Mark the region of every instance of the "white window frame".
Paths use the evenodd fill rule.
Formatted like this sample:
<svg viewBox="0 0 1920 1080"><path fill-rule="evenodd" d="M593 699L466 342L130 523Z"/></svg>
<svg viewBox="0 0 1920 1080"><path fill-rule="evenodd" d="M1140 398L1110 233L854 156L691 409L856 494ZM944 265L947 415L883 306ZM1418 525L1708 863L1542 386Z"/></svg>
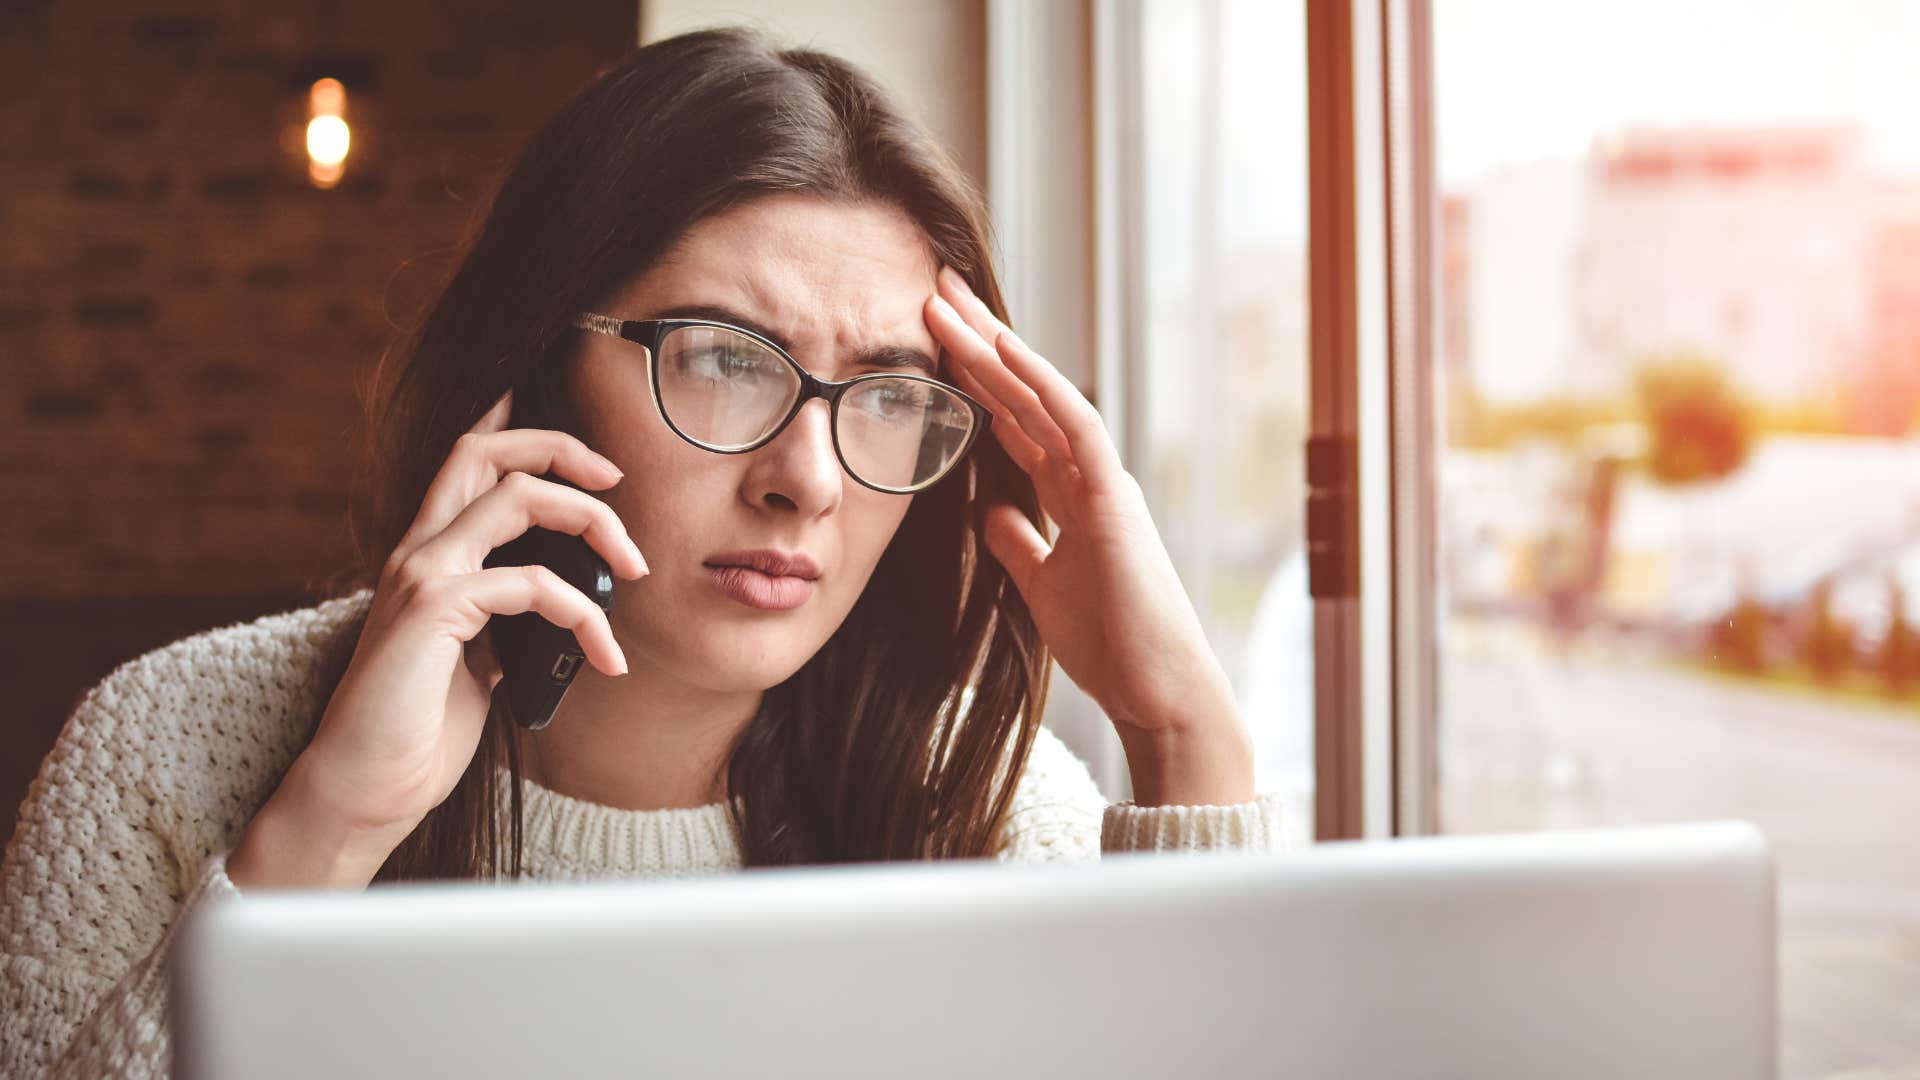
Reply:
<svg viewBox="0 0 1920 1080"><path fill-rule="evenodd" d="M1434 396L1433 392L1435 224L1431 126L1430 6L1427 0L1306 0L1310 207L1310 434L1333 452L1333 472L1308 489L1322 569L1314 589L1316 838L1324 841L1437 833ZM988 189L1010 311L1028 336L1098 404L1130 469L1141 431L1143 282L1138 241L1142 174L1137 124L1141 86L1140 0L1082 0L1054 3L988 0ZM1094 705L1061 677L1047 719L1090 765L1109 798L1123 798L1131 787L1118 741Z"/></svg>
<svg viewBox="0 0 1920 1080"><path fill-rule="evenodd" d="M1335 464L1309 492L1310 507L1322 517L1309 533L1326 546L1316 594L1316 835L1321 839L1369 839L1437 832L1435 548L1436 482L1432 380L1435 258L1431 121L1430 7L1425 0L1308 0L1311 437L1323 441Z"/></svg>

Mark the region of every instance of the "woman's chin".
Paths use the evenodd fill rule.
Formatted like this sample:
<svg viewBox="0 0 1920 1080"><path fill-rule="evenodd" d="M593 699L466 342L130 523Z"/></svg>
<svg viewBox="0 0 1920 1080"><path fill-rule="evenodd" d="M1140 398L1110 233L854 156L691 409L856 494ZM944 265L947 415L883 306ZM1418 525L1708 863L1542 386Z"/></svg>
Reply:
<svg viewBox="0 0 1920 1080"><path fill-rule="evenodd" d="M766 635L766 641L757 640L762 635L738 634L717 642L703 652L698 668L702 673L701 684L715 691L745 693L765 691L784 682L803 666L809 655L792 654L793 642L790 635Z"/></svg>
<svg viewBox="0 0 1920 1080"><path fill-rule="evenodd" d="M831 629L802 624L791 617L802 614L799 610L743 620L725 608L704 611L697 606L662 619L660 612L649 612L644 625L617 625L617 636L633 656L646 655L663 673L715 693L747 693L765 691L789 679L820 649ZM808 629L822 635L816 641Z"/></svg>

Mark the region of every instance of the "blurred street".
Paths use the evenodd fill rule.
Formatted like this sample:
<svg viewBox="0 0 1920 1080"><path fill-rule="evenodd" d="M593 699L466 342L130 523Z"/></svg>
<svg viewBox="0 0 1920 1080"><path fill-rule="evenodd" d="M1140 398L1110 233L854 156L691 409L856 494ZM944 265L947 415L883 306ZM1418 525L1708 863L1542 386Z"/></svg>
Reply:
<svg viewBox="0 0 1920 1080"><path fill-rule="evenodd" d="M1780 875L1783 1078L1832 1077L1870 1066L1920 1068L1920 707L1856 703L1738 682L1676 668L1619 647L1576 646L1562 657L1525 621L1455 619L1444 629L1441 781L1442 829L1450 834L1738 817L1756 823L1771 840Z"/></svg>

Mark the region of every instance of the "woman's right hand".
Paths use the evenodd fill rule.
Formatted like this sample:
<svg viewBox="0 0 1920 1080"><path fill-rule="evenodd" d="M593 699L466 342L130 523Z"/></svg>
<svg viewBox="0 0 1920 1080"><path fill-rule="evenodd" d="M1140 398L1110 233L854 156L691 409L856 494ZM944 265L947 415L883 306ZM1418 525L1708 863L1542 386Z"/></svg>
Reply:
<svg viewBox="0 0 1920 1080"><path fill-rule="evenodd" d="M545 566L482 568L490 552L534 526L583 536L621 577L639 578L649 570L613 508L586 492L537 477L551 471L591 490L612 487L622 475L612 463L569 434L541 429L504 429L512 406L509 391L455 446L431 484L416 518L383 567L360 640L311 741L270 804L285 799L307 820L293 828L282 818L278 836L349 837L365 843L359 859L369 879L396 845L453 790L477 749L501 670L486 630L491 617L531 611L575 633L590 663L612 677L628 669L603 609ZM243 859L244 841L231 858Z"/></svg>

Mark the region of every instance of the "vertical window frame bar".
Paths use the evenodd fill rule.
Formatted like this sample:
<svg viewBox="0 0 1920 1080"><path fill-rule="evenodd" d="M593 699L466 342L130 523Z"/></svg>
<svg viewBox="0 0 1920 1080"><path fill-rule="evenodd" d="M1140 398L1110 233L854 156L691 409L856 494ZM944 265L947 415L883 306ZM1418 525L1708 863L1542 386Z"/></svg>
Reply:
<svg viewBox="0 0 1920 1080"><path fill-rule="evenodd" d="M1379 0L1384 60L1382 106L1383 154L1387 183L1388 376L1393 529L1392 612L1394 831L1398 836L1438 833L1438 637L1442 629L1437 604L1437 515L1439 488L1434 381L1437 370L1437 206L1433 144L1431 6L1429 0Z"/></svg>
<svg viewBox="0 0 1920 1080"><path fill-rule="evenodd" d="M1349 0L1306 3L1309 207L1309 462L1307 519L1313 616L1314 679L1315 837L1320 842L1364 837L1362 731L1361 617L1358 524L1358 458L1357 236L1353 13Z"/></svg>
<svg viewBox="0 0 1920 1080"><path fill-rule="evenodd" d="M1426 0L1316 0L1307 4L1309 148L1310 402L1309 550L1314 557L1316 837L1321 840L1373 839L1435 831L1435 777L1434 463L1431 379L1433 274L1429 16Z"/></svg>

